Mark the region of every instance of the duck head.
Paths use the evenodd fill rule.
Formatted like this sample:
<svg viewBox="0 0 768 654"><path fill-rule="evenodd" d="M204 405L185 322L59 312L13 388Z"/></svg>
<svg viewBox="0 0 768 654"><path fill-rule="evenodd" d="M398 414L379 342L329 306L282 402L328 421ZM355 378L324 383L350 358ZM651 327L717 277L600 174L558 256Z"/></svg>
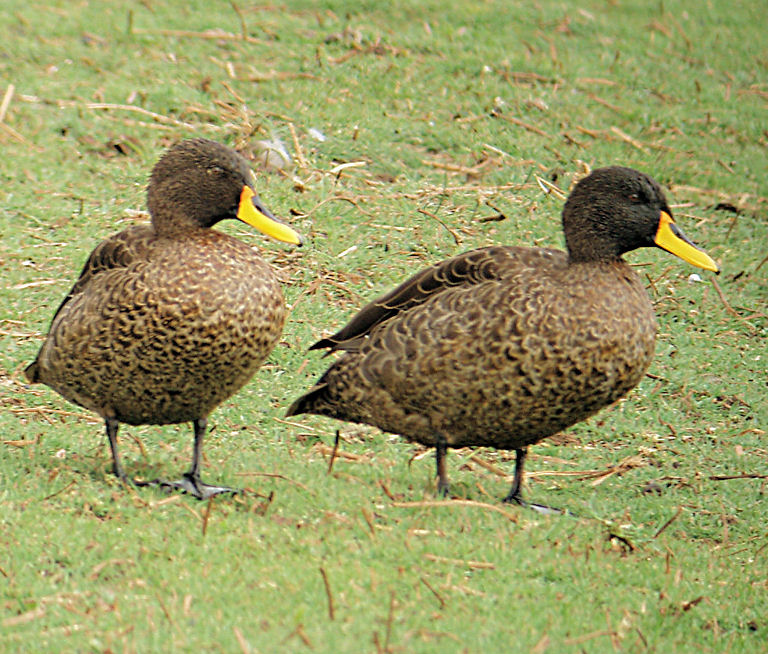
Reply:
<svg viewBox="0 0 768 654"><path fill-rule="evenodd" d="M563 227L571 263L616 260L624 253L642 247L659 247L698 267L718 273L719 268L712 258L691 241L674 222L671 211L660 185L650 177L634 169L614 166L595 170L577 183L567 200L563 212Z"/></svg>
<svg viewBox="0 0 768 654"><path fill-rule="evenodd" d="M224 219L236 218L252 226L275 239L301 246L301 236L289 226L279 221L261 202L256 192L254 175L245 159L231 148L207 139L192 139L179 142L168 149L153 168L148 187L148 206L155 229L161 236L196 227L209 228Z"/></svg>

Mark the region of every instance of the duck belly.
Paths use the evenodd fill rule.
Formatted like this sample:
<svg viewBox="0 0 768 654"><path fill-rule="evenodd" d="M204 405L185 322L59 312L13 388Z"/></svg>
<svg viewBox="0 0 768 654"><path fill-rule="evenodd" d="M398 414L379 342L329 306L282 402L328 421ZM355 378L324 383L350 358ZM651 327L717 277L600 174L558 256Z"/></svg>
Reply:
<svg viewBox="0 0 768 654"><path fill-rule="evenodd" d="M57 317L37 361L37 377L67 399L107 417L131 424L165 424L189 421L208 415L216 406L240 389L253 375L279 339L284 321L284 305L280 286L264 262L253 269L220 262L214 269L192 272L189 267L138 266L98 274L86 291L68 302Z"/></svg>

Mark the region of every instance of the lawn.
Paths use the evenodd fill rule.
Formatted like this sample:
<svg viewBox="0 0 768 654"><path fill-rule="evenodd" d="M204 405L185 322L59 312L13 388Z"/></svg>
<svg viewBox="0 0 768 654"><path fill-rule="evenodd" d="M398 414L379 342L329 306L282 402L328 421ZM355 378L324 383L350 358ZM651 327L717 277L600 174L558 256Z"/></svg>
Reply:
<svg viewBox="0 0 768 654"><path fill-rule="evenodd" d="M766 180L768 53L761 3L560 1L344 2L268 4L154 0L125 2L6 0L0 19L0 313L0 651L101 652L768 652L768 439L768 353L768 185ZM569 515L542 515L500 503L511 479L513 454L487 449L450 451L448 462L454 499L436 497L433 452L375 429L314 417L284 418L285 410L329 363L307 347L340 326L362 305L421 267L465 250L494 243L562 247L560 197L583 171L610 163L640 168L665 185L677 222L723 266L717 278L655 249L627 255L647 283L660 322L656 356L647 376L626 399L530 450L526 492L530 499L569 509ZM290 312L282 341L253 380L212 415L204 455L206 480L237 485L245 492L206 501L121 486L110 473L111 461L100 419L43 387L27 385L23 373L92 247L109 234L146 219L145 188L150 169L168 143L201 135L237 147L254 161L263 202L307 237L302 250L269 241L238 222L219 226L259 249L281 278ZM173 476L187 468L191 452L191 426L122 427L121 449L128 474ZM282 144L291 162L283 169L263 168L263 141Z"/></svg>

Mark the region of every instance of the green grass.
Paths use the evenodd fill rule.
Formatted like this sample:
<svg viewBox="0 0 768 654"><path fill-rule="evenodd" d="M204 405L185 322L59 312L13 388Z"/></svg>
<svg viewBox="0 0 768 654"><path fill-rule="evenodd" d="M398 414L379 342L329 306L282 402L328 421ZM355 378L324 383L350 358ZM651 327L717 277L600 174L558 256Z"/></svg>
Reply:
<svg viewBox="0 0 768 654"><path fill-rule="evenodd" d="M481 2L291 3L273 6L201 2L6 2L0 16L0 91L16 85L0 129L0 404L0 651L633 652L767 652L768 640L766 381L768 188L765 173L768 48L760 3L647 3ZM342 325L357 307L422 266L472 247L496 242L561 247L560 201L541 192L536 175L566 190L580 169L615 163L641 168L668 186L678 222L722 264L722 300L708 273L691 282L692 267L659 251L629 255L647 277L660 322L657 355L647 377L627 399L531 451L528 495L570 509L576 516L546 517L500 505L509 480L476 463L478 458L511 473L511 455L491 450L450 452L449 465L455 494L472 502L435 505L432 453L375 430L313 417L282 423L285 408L328 363L306 349L315 339ZM282 342L250 384L213 414L205 454L206 478L242 485L251 492L206 503L123 488L113 478L100 421L42 387L26 386L21 370L33 357L53 313L95 243L128 223L144 221L144 186L151 166L168 142L201 134L246 149L260 138L280 137L298 164L286 173L262 173L260 193L272 211L289 219L310 241L300 252L269 242L232 223L220 228L259 246L281 275L292 312ZM123 428L121 443L126 468L137 475L174 475L189 464L192 428L185 426ZM250 39L181 36L168 30L242 32L241 18ZM341 456L327 474L335 429L341 428ZM335 165L364 162L334 174Z"/></svg>

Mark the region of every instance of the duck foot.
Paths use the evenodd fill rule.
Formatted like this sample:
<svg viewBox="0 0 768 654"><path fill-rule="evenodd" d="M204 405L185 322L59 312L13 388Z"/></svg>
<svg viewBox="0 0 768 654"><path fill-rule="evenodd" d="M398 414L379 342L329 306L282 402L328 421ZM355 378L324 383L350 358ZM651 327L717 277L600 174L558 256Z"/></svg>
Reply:
<svg viewBox="0 0 768 654"><path fill-rule="evenodd" d="M530 509L544 515L564 514L573 515L570 511L537 503L531 503L524 500L519 493L514 495L511 493L504 498L503 498L502 502L508 504L516 504L524 508Z"/></svg>
<svg viewBox="0 0 768 654"><path fill-rule="evenodd" d="M159 479L148 481L140 481L134 480L134 484L140 487L153 486L158 487L169 492L174 490L183 492L191 495L200 500L204 500L216 495L223 493L227 493L238 494L241 490L225 486L211 485L201 481L200 478L186 472L181 479L174 481Z"/></svg>
<svg viewBox="0 0 768 654"><path fill-rule="evenodd" d="M436 492L437 497L446 499L451 497L449 484L444 484L438 479L437 488L437 494Z"/></svg>
<svg viewBox="0 0 768 654"><path fill-rule="evenodd" d="M513 482L510 490L508 494L502 501L508 504L516 504L522 507L530 509L544 515L563 514L574 515L569 511L541 504L531 503L524 500L521 492L524 466L527 455L527 447L515 450L516 454L515 466Z"/></svg>

